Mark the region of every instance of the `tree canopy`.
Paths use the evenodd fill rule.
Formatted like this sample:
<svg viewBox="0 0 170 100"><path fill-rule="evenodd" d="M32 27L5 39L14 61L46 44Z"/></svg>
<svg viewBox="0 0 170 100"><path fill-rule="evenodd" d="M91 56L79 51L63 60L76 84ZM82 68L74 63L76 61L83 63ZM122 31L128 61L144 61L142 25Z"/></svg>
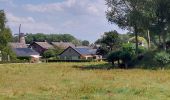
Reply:
<svg viewBox="0 0 170 100"><path fill-rule="evenodd" d="M10 58L14 58L14 54L13 53L8 45L8 42L12 41L12 34L10 28L6 27L6 21L7 23L5 12L2 10L0 10L0 50L2 54L2 60L8 60L4 58L7 58L8 55L12 57Z"/></svg>
<svg viewBox="0 0 170 100"><path fill-rule="evenodd" d="M138 51L138 40L137 38L139 33L149 24L148 17L150 14L148 10L148 6L150 5L150 0L106 0L108 8L108 9L106 13L107 18L109 22L117 24L120 28L124 29L128 29L128 30L133 32L134 34L135 32L136 42L136 54Z"/></svg>
<svg viewBox="0 0 170 100"><path fill-rule="evenodd" d="M80 43L82 42L73 36L69 34L49 34L39 33L35 34L27 33L25 39L26 37L26 43L31 44L29 43L36 42L42 42L46 41L51 42L62 42L60 41L65 42L71 42L75 44L76 45L82 44ZM18 41L18 35L16 38L15 36L13 40L16 42Z"/></svg>

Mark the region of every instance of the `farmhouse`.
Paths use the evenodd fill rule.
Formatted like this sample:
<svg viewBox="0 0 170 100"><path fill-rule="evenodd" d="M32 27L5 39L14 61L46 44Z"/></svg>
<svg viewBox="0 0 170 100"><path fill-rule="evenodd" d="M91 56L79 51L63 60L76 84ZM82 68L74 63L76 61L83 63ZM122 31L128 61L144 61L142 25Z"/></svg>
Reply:
<svg viewBox="0 0 170 100"><path fill-rule="evenodd" d="M88 47L70 47L72 46L69 47L63 51L60 55L60 58L66 60L78 60L83 59L87 60L90 59L102 59L102 56L98 55L96 55L96 53L97 49L93 49Z"/></svg>
<svg viewBox="0 0 170 100"><path fill-rule="evenodd" d="M34 43L30 44L29 48L31 48L35 50L37 52L41 54L43 54L46 50L53 49L55 48L50 44L47 42L32 42Z"/></svg>
<svg viewBox="0 0 170 100"><path fill-rule="evenodd" d="M55 47L62 49L65 49L69 47L69 46L74 47L76 46L72 43L70 42L52 42L51 44Z"/></svg>

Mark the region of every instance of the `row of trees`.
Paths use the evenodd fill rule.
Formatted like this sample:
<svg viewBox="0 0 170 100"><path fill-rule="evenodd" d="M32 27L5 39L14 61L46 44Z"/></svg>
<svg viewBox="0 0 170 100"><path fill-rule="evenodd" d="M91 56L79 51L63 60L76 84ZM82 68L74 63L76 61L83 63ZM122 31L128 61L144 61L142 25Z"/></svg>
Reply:
<svg viewBox="0 0 170 100"><path fill-rule="evenodd" d="M89 41L86 40L82 41L69 34L47 34L39 33L35 34L27 33L25 39L26 37L26 43L30 44L31 43L34 41L37 42L44 42L45 40L49 42L61 42L59 41L66 42L71 42L76 45L82 45L87 46L89 45ZM13 41L16 42L18 41L18 36L14 36L16 37L13 37Z"/></svg>

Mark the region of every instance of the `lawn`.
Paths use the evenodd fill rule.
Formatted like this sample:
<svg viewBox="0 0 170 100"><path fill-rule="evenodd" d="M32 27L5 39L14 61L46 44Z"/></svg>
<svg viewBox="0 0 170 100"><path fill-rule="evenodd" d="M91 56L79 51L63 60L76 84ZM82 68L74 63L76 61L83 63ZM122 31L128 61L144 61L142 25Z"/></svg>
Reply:
<svg viewBox="0 0 170 100"><path fill-rule="evenodd" d="M166 71L158 70L151 70L133 69L129 70L113 69L109 70L101 68L101 70L97 65L108 66L104 63L51 63L47 64L43 63L41 64L8 64L0 65L0 99L5 100L89 100L147 100L165 100L170 99L170 70L164 70Z"/></svg>

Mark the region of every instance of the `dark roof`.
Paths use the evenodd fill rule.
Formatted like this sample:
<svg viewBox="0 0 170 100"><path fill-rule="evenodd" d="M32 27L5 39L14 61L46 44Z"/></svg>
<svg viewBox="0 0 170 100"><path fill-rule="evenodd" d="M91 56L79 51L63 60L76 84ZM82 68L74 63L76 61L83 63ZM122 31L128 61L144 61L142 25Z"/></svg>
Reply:
<svg viewBox="0 0 170 100"><path fill-rule="evenodd" d="M67 48L61 53L58 55L61 55L70 48L71 48L76 51L79 55L96 55L97 51L97 49L93 49L89 47L76 47L74 48L70 46Z"/></svg>
<svg viewBox="0 0 170 100"><path fill-rule="evenodd" d="M27 48L27 45L23 43L9 43L9 46L11 46L11 48Z"/></svg>
<svg viewBox="0 0 170 100"><path fill-rule="evenodd" d="M28 48L13 48L14 53L16 53L17 57L30 57L32 55L38 55L40 54L32 49Z"/></svg>
<svg viewBox="0 0 170 100"><path fill-rule="evenodd" d="M69 47L69 46L74 47L76 46L72 43L70 42L52 42L52 46L53 45L57 47L65 49Z"/></svg>
<svg viewBox="0 0 170 100"><path fill-rule="evenodd" d="M53 49L54 47L50 44L47 42L33 42L35 43L42 47L42 48L49 49Z"/></svg>
<svg viewBox="0 0 170 100"><path fill-rule="evenodd" d="M77 48L72 48L74 49L79 53L82 55L95 55L97 50L98 49L93 49L85 47L75 47Z"/></svg>

